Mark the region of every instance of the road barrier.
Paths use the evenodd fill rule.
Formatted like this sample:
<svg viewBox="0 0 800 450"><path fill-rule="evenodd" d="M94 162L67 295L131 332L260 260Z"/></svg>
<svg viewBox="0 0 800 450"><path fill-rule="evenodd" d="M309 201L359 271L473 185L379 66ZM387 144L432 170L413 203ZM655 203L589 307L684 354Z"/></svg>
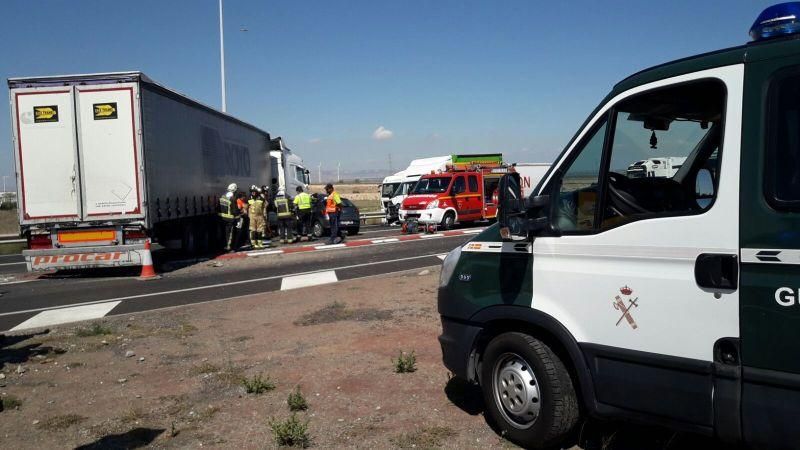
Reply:
<svg viewBox="0 0 800 450"><path fill-rule="evenodd" d="M375 212L368 212L360 214L360 222L363 224L367 224L368 221L374 222L380 223L385 216L385 213L378 211Z"/></svg>

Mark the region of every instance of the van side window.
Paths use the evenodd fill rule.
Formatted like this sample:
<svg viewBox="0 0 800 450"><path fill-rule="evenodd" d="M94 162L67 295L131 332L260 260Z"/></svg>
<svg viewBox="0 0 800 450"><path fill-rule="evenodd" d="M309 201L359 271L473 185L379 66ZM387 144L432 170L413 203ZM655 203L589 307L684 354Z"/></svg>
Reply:
<svg viewBox="0 0 800 450"><path fill-rule="evenodd" d="M767 137L764 181L766 198L772 206L778 209L798 211L800 207L800 70L795 67L774 78L769 88L767 114Z"/></svg>
<svg viewBox="0 0 800 450"><path fill-rule="evenodd" d="M626 99L613 108L614 120L613 139L610 145L610 162L604 186L604 206L601 228L606 229L639 219L699 213L710 207L715 197L720 162L721 134L726 92L723 82L715 80L704 80L646 92Z"/></svg>
<svg viewBox="0 0 800 450"><path fill-rule="evenodd" d="M585 142L582 148L575 149L579 154L571 163L561 181L559 197L555 213L555 223L562 232L582 232L594 230L595 206L597 202L598 188L606 129L606 123L603 123Z"/></svg>
<svg viewBox="0 0 800 450"><path fill-rule="evenodd" d="M469 187L469 191L472 193L477 193L478 191L478 181L477 176L473 175L469 175L468 179Z"/></svg>

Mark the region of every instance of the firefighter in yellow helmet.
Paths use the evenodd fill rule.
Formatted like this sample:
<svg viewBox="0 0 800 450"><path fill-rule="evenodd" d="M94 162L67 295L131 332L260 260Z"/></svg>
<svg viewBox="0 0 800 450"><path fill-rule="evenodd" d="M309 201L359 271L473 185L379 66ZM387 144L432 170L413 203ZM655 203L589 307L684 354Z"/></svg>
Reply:
<svg viewBox="0 0 800 450"><path fill-rule="evenodd" d="M264 196L257 187L253 186L251 189L251 195L248 201L248 215L250 219L249 229L251 242L254 248L259 249L264 248L264 245L270 245L269 239L265 242L264 238L265 228L265 215L266 209Z"/></svg>

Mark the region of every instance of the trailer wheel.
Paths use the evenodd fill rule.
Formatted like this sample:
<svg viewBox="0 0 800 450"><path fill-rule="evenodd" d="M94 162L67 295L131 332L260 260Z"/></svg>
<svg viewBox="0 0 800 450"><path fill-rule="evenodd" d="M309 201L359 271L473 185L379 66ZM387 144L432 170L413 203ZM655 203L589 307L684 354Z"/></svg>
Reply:
<svg viewBox="0 0 800 450"><path fill-rule="evenodd" d="M490 342L486 349L481 370L482 390L487 411L490 417L510 440L526 448L547 448L555 446L561 442L578 422L580 412L576 393L570 376L564 364L548 346L529 335L516 332L500 334Z"/></svg>
<svg viewBox="0 0 800 450"><path fill-rule="evenodd" d="M455 223L455 214L451 211L447 211L444 216L441 223L440 227L444 230L448 230L452 229Z"/></svg>

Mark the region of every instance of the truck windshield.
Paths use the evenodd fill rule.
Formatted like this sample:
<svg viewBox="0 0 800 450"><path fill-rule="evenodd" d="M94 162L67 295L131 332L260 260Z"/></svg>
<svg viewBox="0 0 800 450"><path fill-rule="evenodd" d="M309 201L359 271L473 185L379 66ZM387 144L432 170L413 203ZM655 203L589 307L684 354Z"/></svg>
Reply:
<svg viewBox="0 0 800 450"><path fill-rule="evenodd" d="M404 182L400 184L392 195L392 197L408 195L411 190L412 190L414 185L415 185L416 181L411 181L413 182Z"/></svg>
<svg viewBox="0 0 800 450"><path fill-rule="evenodd" d="M385 183L387 184L382 184L381 189L381 196L384 197L391 197L400 184L401 183Z"/></svg>
<svg viewBox="0 0 800 450"><path fill-rule="evenodd" d="M423 178L418 181L411 194L421 194L442 193L446 191L450 183L451 177L432 177L430 178Z"/></svg>

